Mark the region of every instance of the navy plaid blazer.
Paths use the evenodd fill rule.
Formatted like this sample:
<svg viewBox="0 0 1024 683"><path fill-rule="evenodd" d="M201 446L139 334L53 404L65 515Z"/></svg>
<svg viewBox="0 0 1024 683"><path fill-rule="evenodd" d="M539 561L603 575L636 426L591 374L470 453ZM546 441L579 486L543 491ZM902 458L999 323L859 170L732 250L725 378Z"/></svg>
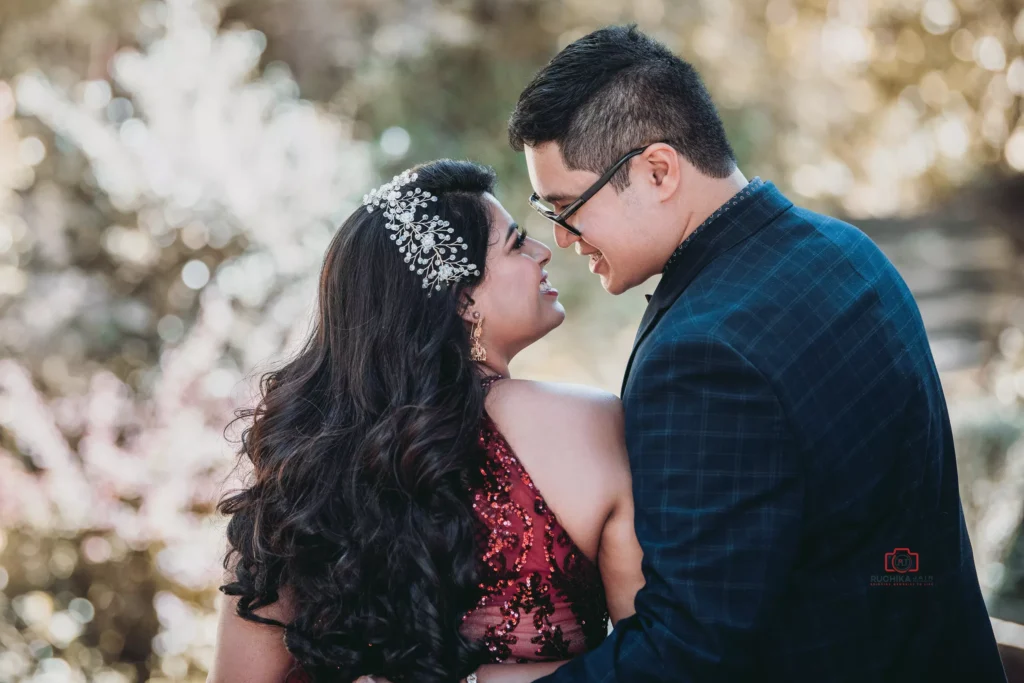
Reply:
<svg viewBox="0 0 1024 683"><path fill-rule="evenodd" d="M622 389L639 541L646 584L636 597L636 615L619 622L602 646L562 667L544 683L601 682L929 682L985 683L1006 681L978 582L959 497L953 441L944 396L919 312L908 288L888 259L863 233L848 224L794 206L769 182L693 235L662 277L641 323Z"/></svg>

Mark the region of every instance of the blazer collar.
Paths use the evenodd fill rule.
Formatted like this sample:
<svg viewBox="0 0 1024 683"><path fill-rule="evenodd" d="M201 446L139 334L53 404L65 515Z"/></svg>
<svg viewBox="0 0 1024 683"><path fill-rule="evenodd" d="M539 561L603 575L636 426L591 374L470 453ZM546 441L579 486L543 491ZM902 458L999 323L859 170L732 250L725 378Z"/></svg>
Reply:
<svg viewBox="0 0 1024 683"><path fill-rule="evenodd" d="M662 316L662 312L671 306L699 273L709 264L730 249L768 225L793 205L771 182L765 182L759 188L695 232L685 243L672 262L668 264L654 293L648 300L648 305L641 322L625 372L620 394L624 395L625 389L638 347L653 329Z"/></svg>

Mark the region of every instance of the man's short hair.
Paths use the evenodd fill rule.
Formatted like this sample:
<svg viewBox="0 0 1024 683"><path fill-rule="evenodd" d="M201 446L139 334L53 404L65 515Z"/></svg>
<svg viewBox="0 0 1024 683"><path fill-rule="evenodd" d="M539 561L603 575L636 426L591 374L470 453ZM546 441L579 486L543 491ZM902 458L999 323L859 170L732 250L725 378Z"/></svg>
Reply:
<svg viewBox="0 0 1024 683"><path fill-rule="evenodd" d="M599 29L567 46L543 68L521 94L508 126L510 144L517 150L556 141L568 168L602 173L629 150L655 142L668 142L705 176L725 178L735 170L735 157L711 97L693 66L672 53L669 49L630 25ZM611 181L619 190L628 185L628 174L620 173Z"/></svg>

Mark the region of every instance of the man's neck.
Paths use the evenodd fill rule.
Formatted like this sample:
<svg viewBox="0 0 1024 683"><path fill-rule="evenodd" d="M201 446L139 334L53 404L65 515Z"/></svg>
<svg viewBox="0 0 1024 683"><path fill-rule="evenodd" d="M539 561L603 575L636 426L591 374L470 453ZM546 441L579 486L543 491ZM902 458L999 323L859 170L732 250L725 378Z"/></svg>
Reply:
<svg viewBox="0 0 1024 683"><path fill-rule="evenodd" d="M737 167L730 176L723 178L712 178L698 174L689 189L686 196L682 198L682 203L690 209L685 213L682 231L677 242L677 246L683 242L716 211L724 205L745 187L748 183L747 179Z"/></svg>

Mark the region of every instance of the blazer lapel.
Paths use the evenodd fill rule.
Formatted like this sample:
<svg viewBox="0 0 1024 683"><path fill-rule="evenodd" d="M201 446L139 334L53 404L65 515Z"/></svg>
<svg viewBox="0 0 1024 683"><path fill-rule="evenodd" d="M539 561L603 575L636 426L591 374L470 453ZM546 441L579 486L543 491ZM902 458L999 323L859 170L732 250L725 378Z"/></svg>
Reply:
<svg viewBox="0 0 1024 683"><path fill-rule="evenodd" d="M619 396L624 396L633 363L639 347L654 329L666 310L672 305L705 267L733 247L771 223L782 213L792 207L792 203L781 194L772 182L766 182L762 187L692 235L687 246L666 271L651 297L640 324L626 368Z"/></svg>

